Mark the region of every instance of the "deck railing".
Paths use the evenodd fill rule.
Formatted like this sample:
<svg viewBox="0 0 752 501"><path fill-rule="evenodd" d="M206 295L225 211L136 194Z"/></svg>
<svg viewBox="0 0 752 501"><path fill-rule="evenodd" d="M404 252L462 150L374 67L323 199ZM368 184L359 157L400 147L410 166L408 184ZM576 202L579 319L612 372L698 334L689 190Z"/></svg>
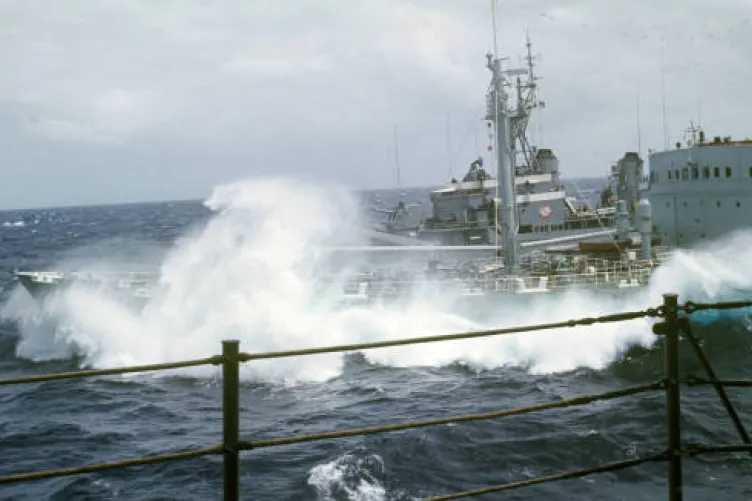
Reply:
<svg viewBox="0 0 752 501"><path fill-rule="evenodd" d="M253 354L240 352L238 340L222 341L222 355L196 360L108 369L88 370L14 378L0 379L0 385L13 385L56 380L164 370L207 365L222 365L223 443L203 448L155 456L61 469L12 474L0 477L0 485L94 472L124 467L190 459L208 455L223 455L224 465L224 500L239 500L240 487L239 483L240 452L307 442L373 434L447 424L494 419L540 411L588 404L596 401L620 398L645 392L663 390L666 397L667 440L663 447L650 454L640 457L562 473L427 498L425 501L453 500L543 483L633 467L647 462L666 461L668 465L668 500L676 501L682 500L682 457L704 453L752 451L752 441L725 391L726 386L752 387L752 381L718 379L698 340L690 329L689 317L698 310L722 310L752 307L752 300L701 304L689 302L679 306L677 294L666 294L662 305L656 308L528 326L364 343ZM653 331L664 338L665 375L661 380L613 391L517 408L474 414L452 416L362 428L257 440L241 440L239 425L239 364L257 360L363 350L522 333L604 323L610 323L649 317L663 319L653 326ZM682 444L680 418L680 383L691 385L706 384L715 388L740 437L740 444ZM684 338L696 353L707 377L680 377L678 346L680 337Z"/></svg>

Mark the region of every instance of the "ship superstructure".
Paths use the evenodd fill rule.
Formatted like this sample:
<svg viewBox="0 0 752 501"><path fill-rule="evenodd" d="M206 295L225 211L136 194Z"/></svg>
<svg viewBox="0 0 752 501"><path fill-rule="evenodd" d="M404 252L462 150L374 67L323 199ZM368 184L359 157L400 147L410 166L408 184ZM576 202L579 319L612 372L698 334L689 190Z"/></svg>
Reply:
<svg viewBox="0 0 752 501"><path fill-rule="evenodd" d="M526 67L517 69L498 69L505 78L505 85L513 89L514 105L507 105L507 98L502 102L509 122L505 134L509 145L513 176L509 183L514 194L512 204L516 214L517 232L521 241L568 236L614 226L614 213L608 210L599 212L577 208L571 203L560 180L559 162L553 150L534 146L527 133L533 111L545 105L537 96L538 87L531 41L526 39ZM444 186L431 192L431 212L429 218L417 219L403 203L388 214L388 220L377 229L382 231L411 236L424 241L431 241L443 245L490 245L496 241L498 229L495 205L499 186L497 177L492 176L486 168L483 158L479 157L471 163L467 172L461 180L453 179ZM492 84L486 96L486 120L488 125L492 163L498 162L494 149L493 115L496 101L494 86ZM502 178L501 191L506 187Z"/></svg>
<svg viewBox="0 0 752 501"><path fill-rule="evenodd" d="M628 153L613 169L614 185L611 189L619 199L635 202L641 191L652 203L653 231L663 245L674 247L686 247L721 238L735 231L752 227L752 140L733 140L729 137L716 136L708 142L702 128L691 124L685 132L684 142L677 142L674 149L649 153L649 175L643 176L641 159L635 153Z"/></svg>

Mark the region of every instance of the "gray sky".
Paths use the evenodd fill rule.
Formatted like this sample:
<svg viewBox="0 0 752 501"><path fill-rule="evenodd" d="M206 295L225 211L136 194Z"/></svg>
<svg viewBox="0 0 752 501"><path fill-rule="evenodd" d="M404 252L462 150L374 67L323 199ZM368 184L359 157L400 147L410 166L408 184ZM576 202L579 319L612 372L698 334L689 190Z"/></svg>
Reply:
<svg viewBox="0 0 752 501"><path fill-rule="evenodd" d="M397 125L403 185L433 185L447 181L451 156L456 175L486 147L486 129L481 119L488 76L484 53L493 46L489 0L167 0L159 2L140 0L82 1L0 0L0 208L205 197L216 184L242 178L276 174L314 176L363 189L395 186L393 127ZM516 64L523 52L526 27L539 60L540 98L547 103L533 134L557 153L564 177L601 176L624 151L637 149L636 109L639 95L643 150L663 147L660 67L664 65L669 144L681 139L682 129L700 114L708 135L752 136L748 123L752 2L747 0L508 0L499 2L499 50ZM447 120L453 153L448 153Z"/></svg>

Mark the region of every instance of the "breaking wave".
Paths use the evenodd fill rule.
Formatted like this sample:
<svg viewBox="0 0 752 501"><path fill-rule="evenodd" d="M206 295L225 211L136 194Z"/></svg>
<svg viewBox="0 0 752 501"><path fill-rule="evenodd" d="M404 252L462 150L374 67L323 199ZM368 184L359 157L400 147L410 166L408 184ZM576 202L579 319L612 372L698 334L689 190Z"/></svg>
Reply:
<svg viewBox="0 0 752 501"><path fill-rule="evenodd" d="M454 311L452 292L422 291L400 305L347 306L338 304L337 295L321 287L321 278L359 267L356 261L343 262L328 253L325 246L358 243L358 202L344 189L315 186L289 180L260 180L235 183L217 188L205 204L216 212L205 225L179 239L159 264L161 279L156 297L138 312L116 299L76 286L48 299L41 309L23 290L17 290L3 308L3 316L19 323L22 336L17 348L17 356L37 360L80 355L87 366L102 367L202 358L219 352L221 339L240 339L242 351L257 352L388 339L549 322L659 305L662 292L678 292L684 301L730 297L752 287L752 273L737 250L751 248L752 234L743 232L699 250L677 252L654 276L648 288L621 298L575 292L539 297L501 299L486 308L481 318ZM441 366L459 362L479 370L508 366L520 366L538 374L565 371L580 367L603 368L633 345L649 346L655 341L647 318L627 322L464 341L429 344L370 351L365 355L370 362L392 366ZM244 377L273 382L328 379L341 373L343 356L335 354L254 362L243 367ZM203 375L214 369L190 369L190 374ZM115 269L118 263L104 263Z"/></svg>

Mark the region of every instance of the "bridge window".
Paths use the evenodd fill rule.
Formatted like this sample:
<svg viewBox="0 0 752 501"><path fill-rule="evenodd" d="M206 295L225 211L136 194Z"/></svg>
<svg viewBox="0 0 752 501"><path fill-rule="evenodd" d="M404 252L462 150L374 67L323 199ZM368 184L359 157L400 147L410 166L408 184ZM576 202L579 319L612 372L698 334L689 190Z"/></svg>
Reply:
<svg viewBox="0 0 752 501"><path fill-rule="evenodd" d="M678 180L680 179L679 170L677 169L674 170L675 180L679 181Z"/></svg>
<svg viewBox="0 0 752 501"><path fill-rule="evenodd" d="M717 207L720 208L721 206L721 202L719 201L717 201Z"/></svg>
<svg viewBox="0 0 752 501"><path fill-rule="evenodd" d="M699 178L699 171L698 167L693 167L692 170L692 178L693 180Z"/></svg>
<svg viewBox="0 0 752 501"><path fill-rule="evenodd" d="M732 168L727 166L725 169L725 174L726 178L730 178L732 174Z"/></svg>
<svg viewBox="0 0 752 501"><path fill-rule="evenodd" d="M736 207L739 208L740 206L741 205L739 201L736 201Z"/></svg>
<svg viewBox="0 0 752 501"><path fill-rule="evenodd" d="M713 170L714 172L714 177L716 178L720 177L720 169L718 166L714 166Z"/></svg>
<svg viewBox="0 0 752 501"><path fill-rule="evenodd" d="M703 166L703 178L705 179L709 179L710 177L710 171L709 167L705 166L704 168ZM751 171L752 173L752 169L751 167Z"/></svg>
<svg viewBox="0 0 752 501"><path fill-rule="evenodd" d="M668 180L672 180L673 179L672 172L673 171L669 170L667 172L667 178ZM752 167L750 167L750 175L752 178Z"/></svg>
<svg viewBox="0 0 752 501"><path fill-rule="evenodd" d="M749 168L749 176L752 177L752 166L750 167Z"/></svg>
<svg viewBox="0 0 752 501"><path fill-rule="evenodd" d="M684 181L688 180L689 175L689 171L686 167L682 169L682 180Z"/></svg>

